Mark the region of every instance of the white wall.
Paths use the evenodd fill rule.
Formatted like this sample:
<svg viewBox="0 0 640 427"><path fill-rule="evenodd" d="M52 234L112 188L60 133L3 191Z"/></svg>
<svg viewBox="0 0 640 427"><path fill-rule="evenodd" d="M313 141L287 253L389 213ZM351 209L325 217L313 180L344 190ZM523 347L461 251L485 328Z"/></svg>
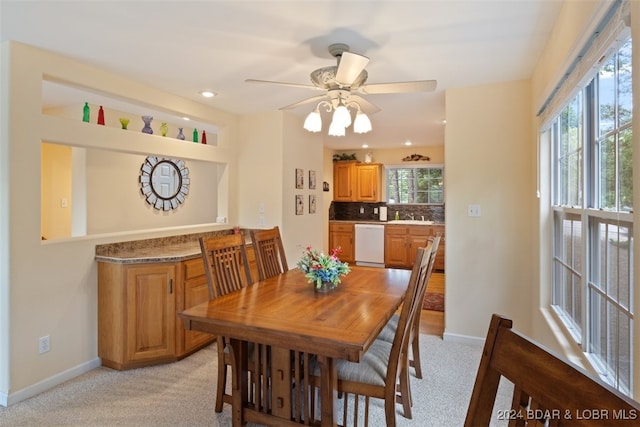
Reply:
<svg viewBox="0 0 640 427"><path fill-rule="evenodd" d="M237 223L237 182L233 178L237 172L235 157L236 118L229 114L157 90L47 52L14 42L1 44L2 65L0 127L0 174L3 178L0 185L0 277L0 405L21 400L97 365L97 275L94 257L96 244L198 232L230 227L196 222L185 225L163 223L160 215L153 228L131 232L122 232L45 242L40 241L40 163L41 141L92 149L99 149L139 156L150 154L181 158L189 162L227 163L227 167L218 171L217 207ZM218 147L184 143L131 131L123 138L121 129L42 114L41 83L44 74L116 95L120 99L144 102L148 105L171 106L174 110L204 121L209 120L220 126ZM38 338L45 335L51 336L51 352L38 354ZM199 200L194 196L188 202L198 206ZM137 187L136 174L132 187ZM205 210L210 204L202 203Z"/></svg>
<svg viewBox="0 0 640 427"><path fill-rule="evenodd" d="M498 313L511 317L520 330L529 331L531 306L529 295L532 288L532 209L535 196L531 156L532 138L529 80L448 90L446 97L447 124L445 138L445 177L446 262L447 284L445 314L445 333L447 337L485 337L491 314ZM481 217L467 217L468 204L481 205Z"/></svg>

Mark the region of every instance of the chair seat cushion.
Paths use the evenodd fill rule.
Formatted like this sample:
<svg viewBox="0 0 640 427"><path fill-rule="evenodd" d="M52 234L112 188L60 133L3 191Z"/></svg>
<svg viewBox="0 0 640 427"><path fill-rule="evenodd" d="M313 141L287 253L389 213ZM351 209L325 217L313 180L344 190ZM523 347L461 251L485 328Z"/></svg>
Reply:
<svg viewBox="0 0 640 427"><path fill-rule="evenodd" d="M390 355L391 354L392 344L381 340L375 340L371 347L367 350L361 362L359 363L342 360L338 360L336 364L337 368L337 375L339 380L351 381L384 387ZM316 359L311 361L310 370L314 376L320 376L320 369Z"/></svg>
<svg viewBox="0 0 640 427"><path fill-rule="evenodd" d="M377 340L385 341L389 343L393 343L395 336L399 319L399 314L394 314L377 337Z"/></svg>

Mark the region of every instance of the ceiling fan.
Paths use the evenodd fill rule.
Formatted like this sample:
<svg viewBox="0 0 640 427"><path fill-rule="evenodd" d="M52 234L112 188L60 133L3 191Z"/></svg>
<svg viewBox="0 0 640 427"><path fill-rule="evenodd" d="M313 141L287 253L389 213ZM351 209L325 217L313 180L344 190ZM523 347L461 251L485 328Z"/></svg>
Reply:
<svg viewBox="0 0 640 427"><path fill-rule="evenodd" d="M338 112L340 106L357 108L356 123L353 129L358 132L357 126L359 116L368 122L365 112L371 114L381 110L378 107L359 95L363 95L425 92L434 91L438 82L434 80L428 80L367 84L368 72L364 69L369 62L368 57L350 52L348 44L337 43L329 45L329 52L337 61L337 65L320 68L310 72L311 85L252 79L245 79L249 83L262 83L324 91L325 93L282 107L283 110L296 108L300 106L312 103L319 103L315 111L309 115L317 114L314 124L309 127L305 124L306 129L315 132L319 131L321 126L319 107L326 106L328 111L334 110ZM349 112L345 108L342 113L343 121L342 131L338 131L337 136L344 135L344 128L351 124L351 118L344 114ZM361 133L367 132L371 127L369 122L368 129ZM337 117L334 113L334 122ZM332 135L331 128L329 134Z"/></svg>

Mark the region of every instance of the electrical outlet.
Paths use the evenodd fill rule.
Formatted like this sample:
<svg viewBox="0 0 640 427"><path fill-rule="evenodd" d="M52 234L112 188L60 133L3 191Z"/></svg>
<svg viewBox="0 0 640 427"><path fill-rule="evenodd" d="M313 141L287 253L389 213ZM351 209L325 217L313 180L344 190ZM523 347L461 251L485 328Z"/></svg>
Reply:
<svg viewBox="0 0 640 427"><path fill-rule="evenodd" d="M45 353L50 351L50 336L48 335L39 338L39 352L40 354Z"/></svg>

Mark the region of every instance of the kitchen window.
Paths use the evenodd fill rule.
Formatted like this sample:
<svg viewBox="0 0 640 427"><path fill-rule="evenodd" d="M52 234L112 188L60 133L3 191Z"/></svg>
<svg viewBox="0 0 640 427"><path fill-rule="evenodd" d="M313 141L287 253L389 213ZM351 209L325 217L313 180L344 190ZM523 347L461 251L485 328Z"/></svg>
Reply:
<svg viewBox="0 0 640 427"><path fill-rule="evenodd" d="M552 195L553 227L552 308L603 379L627 395L633 393L633 361L634 357L633 328L633 215L632 160L631 39L622 37L598 67L595 75L564 107L547 130L552 142Z"/></svg>
<svg viewBox="0 0 640 427"><path fill-rule="evenodd" d="M444 172L442 166L390 166L386 168L386 191L388 203L413 204L424 204L439 205L444 204Z"/></svg>

